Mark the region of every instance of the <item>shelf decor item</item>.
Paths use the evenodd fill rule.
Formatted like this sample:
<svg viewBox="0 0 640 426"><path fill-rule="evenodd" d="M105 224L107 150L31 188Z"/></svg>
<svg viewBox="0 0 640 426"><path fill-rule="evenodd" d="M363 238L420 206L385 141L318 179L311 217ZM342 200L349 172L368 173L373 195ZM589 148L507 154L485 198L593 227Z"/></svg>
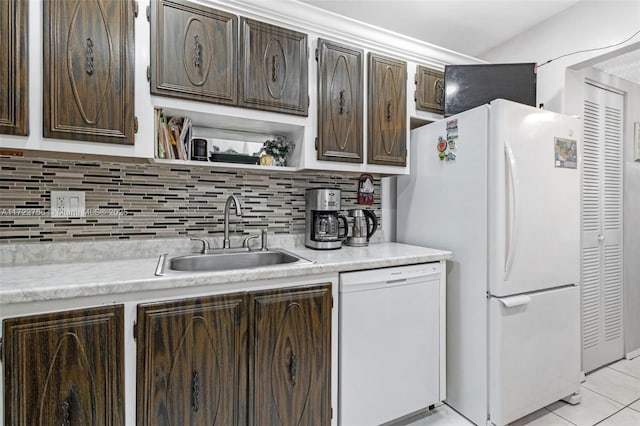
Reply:
<svg viewBox="0 0 640 426"><path fill-rule="evenodd" d="M266 140L263 145L262 153L266 154L272 157L273 161L273 165L278 166L286 166L287 158L289 153L294 147L294 143L290 141L287 141L284 137L278 136L273 138Z"/></svg>

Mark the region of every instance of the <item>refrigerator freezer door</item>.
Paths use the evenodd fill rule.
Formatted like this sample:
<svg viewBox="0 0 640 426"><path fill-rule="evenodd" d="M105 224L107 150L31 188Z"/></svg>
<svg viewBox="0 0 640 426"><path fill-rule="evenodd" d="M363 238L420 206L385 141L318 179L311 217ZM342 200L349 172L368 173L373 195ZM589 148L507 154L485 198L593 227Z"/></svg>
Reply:
<svg viewBox="0 0 640 426"><path fill-rule="evenodd" d="M578 119L503 100L491 102L489 152L489 225L490 269L489 292L495 296L505 296L579 283L580 226L580 159L577 147L580 142L580 123Z"/></svg>
<svg viewBox="0 0 640 426"><path fill-rule="evenodd" d="M490 422L500 426L506 424L579 391L580 369L580 337L579 286L571 286L533 293L527 295L503 298L490 298L489 305L489 412Z"/></svg>

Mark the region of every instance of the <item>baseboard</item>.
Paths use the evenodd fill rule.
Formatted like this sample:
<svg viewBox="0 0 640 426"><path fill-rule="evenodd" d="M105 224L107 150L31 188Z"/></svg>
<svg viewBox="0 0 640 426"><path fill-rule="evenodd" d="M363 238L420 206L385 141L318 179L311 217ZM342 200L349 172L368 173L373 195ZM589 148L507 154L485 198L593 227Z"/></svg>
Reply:
<svg viewBox="0 0 640 426"><path fill-rule="evenodd" d="M637 349L630 352L626 353L625 358L628 360L630 360L640 356L640 348Z"/></svg>

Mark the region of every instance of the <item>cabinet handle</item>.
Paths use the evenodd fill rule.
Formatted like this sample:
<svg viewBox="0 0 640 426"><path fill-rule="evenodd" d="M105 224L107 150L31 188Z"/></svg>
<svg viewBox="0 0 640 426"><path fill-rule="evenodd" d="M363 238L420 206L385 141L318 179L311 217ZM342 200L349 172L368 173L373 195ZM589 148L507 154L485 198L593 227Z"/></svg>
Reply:
<svg viewBox="0 0 640 426"><path fill-rule="evenodd" d="M277 54L272 56L272 80L273 82L277 82L278 78L279 68L279 59Z"/></svg>
<svg viewBox="0 0 640 426"><path fill-rule="evenodd" d="M386 121L389 122L392 120L392 111L393 113L392 105L392 101L387 101L386 108Z"/></svg>
<svg viewBox="0 0 640 426"><path fill-rule="evenodd" d="M65 400L62 405L61 407L62 411L62 426L70 426L70 406L68 400Z"/></svg>
<svg viewBox="0 0 640 426"><path fill-rule="evenodd" d="M93 42L91 38L87 38L86 41L86 62L85 66L86 68L86 72L88 75L92 75L94 71L94 65L93 46L94 46Z"/></svg>
<svg viewBox="0 0 640 426"><path fill-rule="evenodd" d="M434 86L435 88L435 102L439 105L443 105L445 93L444 88L444 84L443 80L437 79Z"/></svg>
<svg viewBox="0 0 640 426"><path fill-rule="evenodd" d="M199 36L196 34L194 37L194 65L197 69L201 67L202 57L202 46L200 42L199 41Z"/></svg>
<svg viewBox="0 0 640 426"><path fill-rule="evenodd" d="M339 106L339 113L340 115L344 114L345 101L345 97L344 95L345 91L344 89L340 91Z"/></svg>
<svg viewBox="0 0 640 426"><path fill-rule="evenodd" d="M196 413L199 409L200 389L200 377L197 371L194 371L192 377L192 411Z"/></svg>
<svg viewBox="0 0 640 426"><path fill-rule="evenodd" d="M289 357L289 366L290 382L290 386L293 387L295 386L296 382L297 360L297 357L295 352L290 352Z"/></svg>
<svg viewBox="0 0 640 426"><path fill-rule="evenodd" d="M80 397L78 387L72 384L69 390L69 394L63 402L61 407L62 411L62 426L70 426L72 417L77 417L77 414L80 409Z"/></svg>

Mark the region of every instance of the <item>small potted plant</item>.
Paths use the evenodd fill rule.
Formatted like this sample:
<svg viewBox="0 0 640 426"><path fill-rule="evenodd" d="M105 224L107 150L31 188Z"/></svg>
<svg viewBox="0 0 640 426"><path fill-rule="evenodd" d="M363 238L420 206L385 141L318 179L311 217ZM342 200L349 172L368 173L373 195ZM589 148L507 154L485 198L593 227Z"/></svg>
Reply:
<svg viewBox="0 0 640 426"><path fill-rule="evenodd" d="M267 157L271 157L273 166L285 166L289 152L294 149L294 143L285 139L283 136L277 136L276 137L268 139L263 144L261 160L261 164L266 165L270 165Z"/></svg>

